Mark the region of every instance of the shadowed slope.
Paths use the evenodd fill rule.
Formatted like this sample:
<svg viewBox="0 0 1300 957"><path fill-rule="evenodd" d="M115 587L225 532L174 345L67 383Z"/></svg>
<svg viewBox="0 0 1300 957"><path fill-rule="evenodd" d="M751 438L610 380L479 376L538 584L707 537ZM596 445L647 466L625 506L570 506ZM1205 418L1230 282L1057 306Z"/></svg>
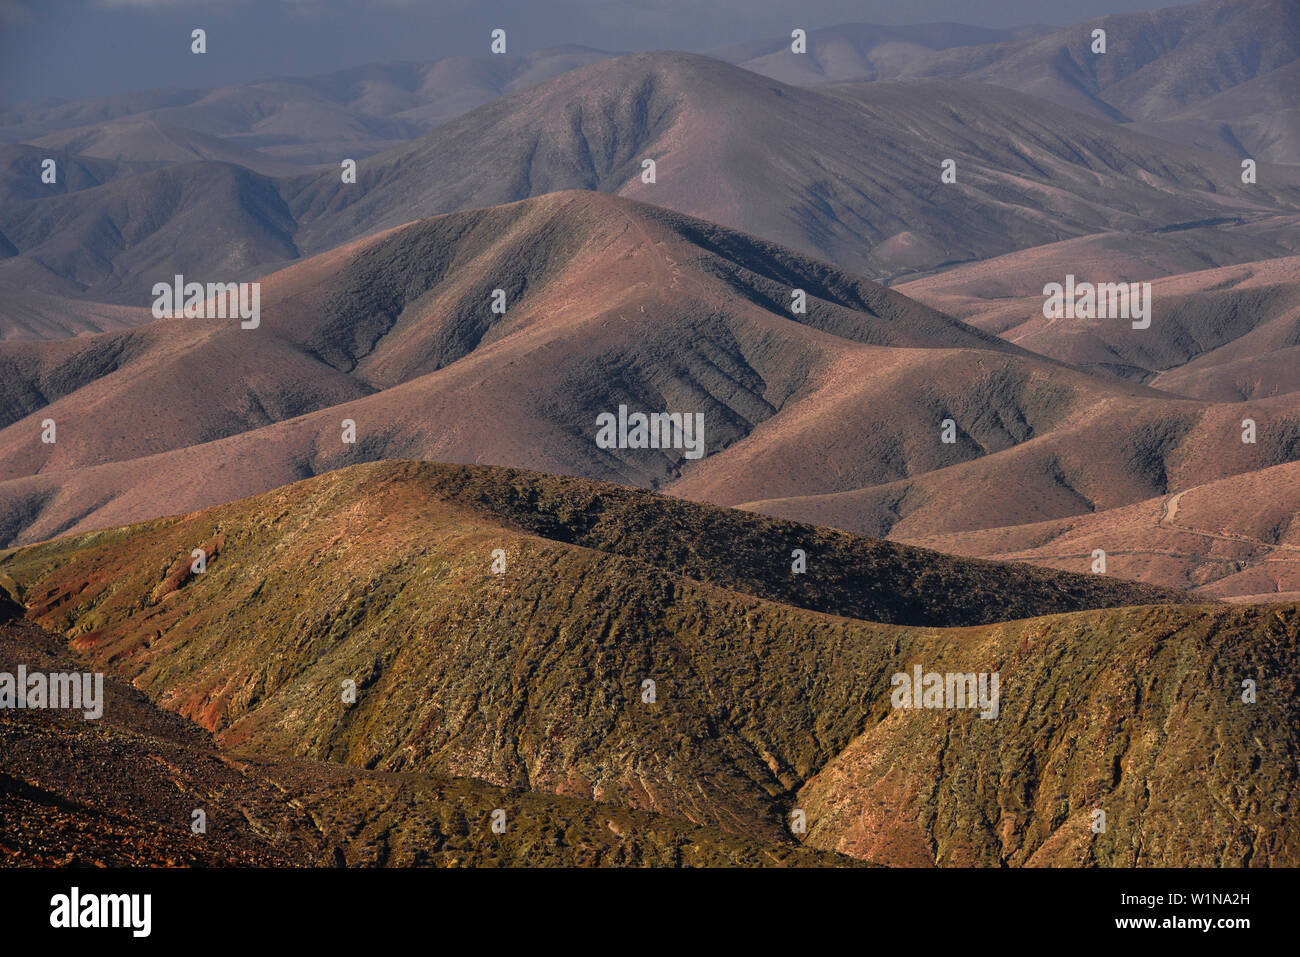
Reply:
<svg viewBox="0 0 1300 957"><path fill-rule="evenodd" d="M0 281L60 295L85 296L128 305L149 305L152 285L177 273L225 282L299 255L293 239L295 226L274 181L242 167L223 163L198 162L177 164L59 195L0 205L0 230L19 253L0 261Z"/></svg>

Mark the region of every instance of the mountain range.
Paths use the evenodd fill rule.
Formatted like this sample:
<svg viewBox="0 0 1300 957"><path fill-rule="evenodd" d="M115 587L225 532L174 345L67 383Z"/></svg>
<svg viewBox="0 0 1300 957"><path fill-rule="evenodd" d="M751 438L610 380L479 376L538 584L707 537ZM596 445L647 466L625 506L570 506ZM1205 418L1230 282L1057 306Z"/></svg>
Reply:
<svg viewBox="0 0 1300 957"><path fill-rule="evenodd" d="M694 52L584 49L357 66L326 75L13 106L0 111L0 677L22 668L104 673L108 705L103 723L24 707L0 723L0 864L348 866L1294 866L1300 858L1295 689L1300 612L1300 136L1290 94L1300 61L1300 10L1285 0L1215 0L1059 27L845 26L809 30L803 54L784 36ZM914 670L1001 677L999 713L901 706L894 687ZM232 293L204 287L200 316L158 307L158 288L189 281L256 289L254 316L214 315ZM1133 313L1052 311L1049 289L1090 285L1132 296ZM629 440L629 415L674 417L693 427ZM190 830L196 808L214 823L208 836Z"/></svg>
<svg viewBox="0 0 1300 957"><path fill-rule="evenodd" d="M660 488L672 494L906 541L1095 515L1300 459L1300 413L1288 388L1195 398L1134 380L1135 355L1118 377L1110 364L1034 352L901 295L760 239L634 201L579 191L423 220L340 247L266 277L260 326L250 331L226 320L162 319L129 330L58 341L0 343L7 414L0 427L0 527L13 543L216 504L352 463L391 457L511 465ZM1171 314L1155 313L1161 331L1184 324L1183 340L1242 351L1268 363L1279 345L1231 296L1260 297L1217 279ZM594 450L596 417L619 407L704 411L706 456L692 461L680 450ZM1291 299L1279 293L1270 300L1276 329L1288 330ZM1085 571L1095 547L1123 553L1123 543L1102 535L1072 567ZM1198 588L1210 583L1201 572L1160 582ZM1180 369L1201 352L1185 347L1166 359ZM58 442L38 442L45 421L58 423ZM1240 441L1246 417L1258 425L1255 443ZM507 295L504 316L491 311L493 289ZM808 296L805 314L790 308L796 288ZM1242 316L1235 328L1220 321L1224 310ZM953 422L953 443L940 439L944 421ZM1147 343L1134 329L1116 342ZM347 420L355 423L355 442L343 441Z"/></svg>
<svg viewBox="0 0 1300 957"><path fill-rule="evenodd" d="M126 305L144 305L165 261L173 271L251 278L288 261L429 215L506 203L563 189L586 189L628 196L758 235L875 279L892 280L1065 239L1108 232L1169 234L1204 225L1231 225L1239 238L1219 252L1221 266L1259 257L1262 250L1297 253L1294 222L1300 211L1300 174L1290 167L1260 167L1257 184L1243 185L1238 162L1222 154L1170 147L1161 141L997 88L940 80L799 89L702 56L661 53L630 55L584 67L472 110L419 139L360 161L353 184L338 169L272 178L246 166L197 158L133 171L116 161L102 161L99 185L17 198L0 212L0 235L13 252L0 261L0 283ZM11 146L28 166L29 179L37 175L39 150ZM956 183L941 183L943 161L955 161ZM643 182L644 160L656 162L654 183Z"/></svg>
<svg viewBox="0 0 1300 957"><path fill-rule="evenodd" d="M791 85L944 77L993 84L1037 96L1096 118L1130 124L1178 143L1279 163L1300 162L1299 119L1291 97L1300 58L1300 15L1288 0L1211 0L1157 10L1102 16L1064 29L1038 25L1004 29L945 23L888 26L854 23L806 30L806 53L792 53L790 37L748 38L707 51L710 56ZM91 156L150 160L160 141L157 133L130 137L113 136L123 120L146 121L210 137L287 162L334 164L343 150L357 159L416 137L478 106L619 53L569 45L522 55L463 55L431 61L365 64L314 77L280 77L211 90L160 89L80 101L49 99L0 108L0 142L89 142ZM1107 53L1092 55L1093 30L1106 30Z"/></svg>

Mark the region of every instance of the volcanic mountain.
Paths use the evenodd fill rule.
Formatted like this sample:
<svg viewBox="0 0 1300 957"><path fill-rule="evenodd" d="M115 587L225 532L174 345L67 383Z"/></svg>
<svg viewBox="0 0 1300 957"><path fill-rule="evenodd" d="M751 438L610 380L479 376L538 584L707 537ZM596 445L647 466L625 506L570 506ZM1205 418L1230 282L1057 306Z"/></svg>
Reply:
<svg viewBox="0 0 1300 957"><path fill-rule="evenodd" d="M513 205L434 218L356 243L290 268L265 281L258 329L225 320L163 319L132 330L57 342L0 344L7 426L0 433L0 473L12 479L44 473L64 503L78 499L76 469L108 468L129 500L119 519L202 505L251 493L352 461L398 454L527 465L653 484L690 464L681 451L598 450L591 439L596 414L620 406L706 413L708 451L727 445L777 412L847 348L883 362L913 361L933 350L975 349L1033 364L1024 352L889 291L762 241L645 205L592 193L559 193ZM225 469L222 484L194 483L203 500L186 501L176 471L210 474ZM37 491L44 530L90 517L66 512ZM34 519L13 498L7 498L10 535ZM31 441L48 418L62 430L54 444ZM355 448L339 441L345 417L359 425ZM795 288L808 294L806 314L791 311ZM504 290L506 313L492 312L493 289ZM173 451L174 466L146 458ZM248 455L220 441L246 443Z"/></svg>
<svg viewBox="0 0 1300 957"><path fill-rule="evenodd" d="M150 124L183 130L207 148L212 137L224 141L230 150L256 151L283 162L336 165L343 156L362 158L425 133L442 122L503 95L614 54L568 45L522 55L514 54L446 57L435 61L375 63L308 77L279 77L214 89L152 90L74 102L49 100L0 109L0 140L16 142L92 141L97 156L104 147L131 159L155 159L160 141L155 132L140 138L120 139L120 132Z"/></svg>
<svg viewBox="0 0 1300 957"><path fill-rule="evenodd" d="M696 823L710 832L790 848L792 811L807 812L806 846L885 864L1293 864L1300 849L1292 808L1298 791L1294 728L1300 611L1291 605L1244 609L1180 604L1186 597L1106 579L947 558L611 486L509 470L382 462L337 472L217 509L3 553L0 572L34 623L63 638L85 667L106 670L163 709L196 722L222 752L241 754L245 789L268 777L294 785L286 762L330 762L349 774L436 776L587 803L545 806L549 813L622 822L615 808ZM891 707L891 676L913 668L1001 673L998 715ZM476 822L488 804L442 787L442 799ZM1019 606L1092 609L1002 624ZM523 831L535 829L537 808L519 799L508 813ZM407 827L409 842L436 850L441 838ZM1242 678L1258 683L1258 704L1241 702ZM806 572L792 572L791 546L807 550ZM1096 807L1109 815L1104 835L1087 826ZM194 548L208 556L204 572L192 571ZM1174 603L1097 609L1134 600ZM24 776L37 777L38 741Z"/></svg>
<svg viewBox="0 0 1300 957"><path fill-rule="evenodd" d="M671 490L672 494L905 540L1092 514L1300 458L1300 411L1293 396L1261 397L1246 403L1193 400L1057 363L785 248L654 207L592 192L567 192L495 208L436 217L368 238L286 269L265 280L259 328L246 330L231 320L163 319L128 331L55 342L0 344L8 421L0 434L0 528L4 540L22 542L213 505L356 462L396 457L520 466ZM597 416L619 409L701 413L706 424L703 459L689 459L683 449L601 449L594 441ZM1248 415L1259 424L1256 444L1241 443L1241 421ZM806 314L790 309L796 288L808 293ZM58 429L55 443L40 441L50 419ZM491 310L496 288L504 293L505 314ZM944 421L952 421L953 443L941 441Z"/></svg>
<svg viewBox="0 0 1300 957"><path fill-rule="evenodd" d="M0 212L0 230L13 250L0 263L0 281L55 293L141 306L154 282L177 272L229 280L264 274L279 265L428 215L504 203L572 188L617 193L748 232L873 278L909 275L1078 236L1107 232L1177 231L1208 223L1234 224L1245 259L1263 259L1266 244L1296 254L1298 241L1275 221L1300 212L1300 173L1286 167L1261 167L1257 184L1242 185L1236 159L1190 149L1171 150L1168 143L1000 87L945 80L841 85L810 90L785 85L708 57L673 53L627 55L577 69L477 108L413 141L360 161L356 183L342 182L337 160L319 174L272 178L230 163L201 160L142 171L75 194L22 197ZM956 163L956 183L940 182L942 163ZM38 161L19 172L38 190ZM644 160L656 162L654 182L642 182ZM1227 249L1224 262L1243 261Z"/></svg>
<svg viewBox="0 0 1300 957"><path fill-rule="evenodd" d="M1084 244L1057 244L965 267L895 287L899 291L1022 346L1082 368L1106 371L1180 395L1224 402L1288 394L1300 387L1294 367L1297 322L1300 318L1300 257L1293 256L1153 278L1150 263L1128 258L1126 244L1115 250L1078 248ZM1153 337L1119 322L1080 319L1064 322L1043 318L1043 284L1060 280L1060 262L1067 257L1080 282L1151 281Z"/></svg>
<svg viewBox="0 0 1300 957"><path fill-rule="evenodd" d="M356 184L341 184L336 172L286 190L303 249L322 249L371 230L454 209L502 203L557 189L580 188L619 193L767 238L873 278L994 255L1071 236L1117 229L1144 229L1207 219L1254 220L1269 212L1300 209L1300 172L1271 167L1254 187L1244 188L1236 160L1183 148L1171 156L1168 144L1004 89L940 80L892 84L858 84L814 90L791 87L706 57L675 53L632 54L573 71L470 112L398 150L361 162ZM957 183L939 182L944 159L957 162ZM645 159L656 161L655 183L641 180Z"/></svg>
<svg viewBox="0 0 1300 957"><path fill-rule="evenodd" d="M1294 105L1297 71L1300 67L1300 12L1290 0L1211 0L1153 10L1096 17L1064 29L1027 28L1011 36L981 36L976 28L940 24L897 29L848 24L809 31L807 53L793 54L789 38L723 48L716 55L754 71L798 86L848 81L926 77L960 78L1015 89L1106 120L1127 123L1174 141L1278 163L1300 162L1300 113ZM1106 52L1093 53L1093 31L1100 29L1106 33Z"/></svg>

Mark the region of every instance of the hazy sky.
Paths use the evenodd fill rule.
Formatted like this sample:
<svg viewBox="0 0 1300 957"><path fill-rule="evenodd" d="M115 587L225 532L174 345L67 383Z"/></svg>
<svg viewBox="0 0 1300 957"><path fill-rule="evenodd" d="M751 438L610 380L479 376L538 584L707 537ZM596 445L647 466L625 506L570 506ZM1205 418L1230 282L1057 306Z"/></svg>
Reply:
<svg viewBox="0 0 1300 957"><path fill-rule="evenodd" d="M507 28L511 53L523 53L568 42L610 50L672 49L698 51L732 42L786 35L793 26L812 28L850 22L893 24L950 21L997 27L1035 23L1066 25L1104 14L1179 5L1176 0L514 0L163 0L0 0L0 103L10 104L47 96L83 98L157 87L209 87L287 74L314 74L374 61L427 59L487 50L490 29ZM197 26L207 30L208 54L190 54L190 31Z"/></svg>

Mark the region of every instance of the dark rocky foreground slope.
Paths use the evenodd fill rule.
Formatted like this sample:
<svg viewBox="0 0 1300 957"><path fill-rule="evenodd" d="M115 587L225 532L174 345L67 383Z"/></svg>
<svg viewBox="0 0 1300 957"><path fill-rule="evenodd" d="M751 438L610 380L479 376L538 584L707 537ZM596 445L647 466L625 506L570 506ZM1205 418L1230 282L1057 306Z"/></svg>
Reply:
<svg viewBox="0 0 1300 957"><path fill-rule="evenodd" d="M76 790L125 766L161 775L143 808L169 805L138 825L165 833L140 858L201 853L186 832L196 793L233 829L225 859L366 863L836 863L812 850L892 865L1293 865L1300 860L1296 727L1300 608L1179 605L1180 593L943 556L599 484L518 471L391 462L350 468L205 512L0 552L0 583L25 603L29 623L66 638L64 653L123 682L101 725L40 724L5 747L6 798L31 822L70 801L106 813L135 784L100 785L98 805ZM926 671L1000 674L999 716L984 720L976 710L908 710L891 707L891 676L920 664ZM114 734L137 711L185 729L185 741L147 727ZM518 842L504 850L483 816L505 807ZM23 860L25 822L0 840ZM791 576L790 548L807 548L808 573ZM1021 620L1024 603L1070 613ZM206 572L190 572L192 549L208 554ZM807 834L790 834L793 811L807 815ZM1258 701L1242 702L1243 680L1256 682ZM1095 809L1107 812L1105 832L1090 829ZM49 755L70 754L61 775Z"/></svg>
<svg viewBox="0 0 1300 957"><path fill-rule="evenodd" d="M492 786L478 781L425 774L375 772L323 762L269 759L221 750L205 729L157 707L119 678L106 680L107 709L102 722L90 723L50 711L14 711L0 720L0 866L843 866L861 863L844 855L702 827L678 819L575 798ZM84 668L84 661L30 621L0 625L0 670L12 673L18 664L62 673ZM505 833L491 832L492 813L499 808L507 813ZM207 814L206 833L192 833L194 810Z"/></svg>

